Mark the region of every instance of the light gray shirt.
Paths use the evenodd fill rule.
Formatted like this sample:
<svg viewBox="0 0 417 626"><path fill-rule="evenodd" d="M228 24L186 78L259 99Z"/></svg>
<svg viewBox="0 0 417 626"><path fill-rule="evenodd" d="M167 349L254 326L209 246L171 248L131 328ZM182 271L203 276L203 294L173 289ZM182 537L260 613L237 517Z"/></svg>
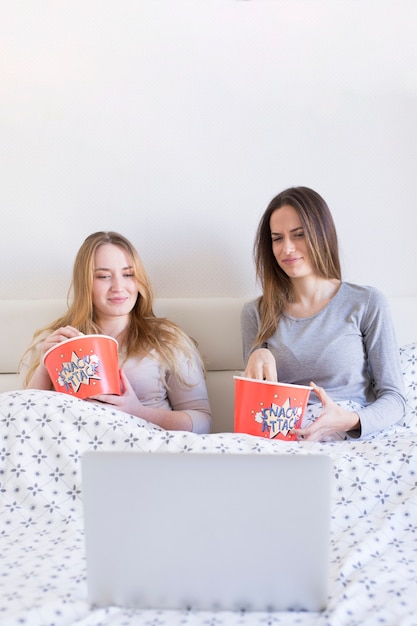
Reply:
<svg viewBox="0 0 417 626"><path fill-rule="evenodd" d="M357 411L361 422L361 438L381 430L401 420L405 409L405 401L399 351L388 302L385 296L375 288L343 282L338 292L327 306L315 315L305 318L298 318L285 314L280 319L275 334L268 339L268 346L276 360L279 381L295 384L309 385L311 381L324 388L331 398L337 402L350 400L359 404L362 408ZM244 362L246 363L253 348L260 323L257 305L258 299L245 304L241 314L241 325ZM312 392L309 403L319 403L317 396Z"/></svg>
<svg viewBox="0 0 417 626"><path fill-rule="evenodd" d="M161 408L169 410L184 411L190 415L193 425L193 432L200 434L210 433L211 424L211 411L209 403L204 373L196 359L191 361L186 357L184 353L177 350L177 363L188 386L184 385L167 367L162 365L154 352L149 356L129 358L121 365L138 398L145 406L153 408Z"/></svg>

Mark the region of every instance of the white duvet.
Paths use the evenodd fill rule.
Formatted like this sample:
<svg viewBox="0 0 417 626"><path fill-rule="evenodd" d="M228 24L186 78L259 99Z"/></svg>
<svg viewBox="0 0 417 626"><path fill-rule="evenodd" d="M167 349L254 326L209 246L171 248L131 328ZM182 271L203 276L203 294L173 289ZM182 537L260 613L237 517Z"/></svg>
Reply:
<svg viewBox="0 0 417 626"><path fill-rule="evenodd" d="M417 626L417 356L416 343L402 348L402 362L407 391L408 408L404 423L367 441L344 441L332 443L288 443L234 434L199 435L159 430L138 419L100 405L86 402L62 394L30 390L0 394L0 626L58 626L78 624L85 626L271 626L280 624L326 626ZM132 611L114 607L98 610L88 606L86 595L80 456L83 450L168 451L174 453L215 452L220 453L285 454L319 452L330 454L334 463L335 488L332 509L330 597L327 610L321 613L214 613L186 611Z"/></svg>

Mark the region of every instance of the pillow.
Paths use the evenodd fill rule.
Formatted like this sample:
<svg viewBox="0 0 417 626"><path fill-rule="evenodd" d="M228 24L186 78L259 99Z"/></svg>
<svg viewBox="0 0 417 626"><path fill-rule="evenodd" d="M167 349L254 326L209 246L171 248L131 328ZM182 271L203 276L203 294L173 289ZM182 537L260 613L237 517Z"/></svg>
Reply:
<svg viewBox="0 0 417 626"><path fill-rule="evenodd" d="M400 357L403 376L406 400L406 412L402 422L404 426L408 426L417 423L417 341L400 347Z"/></svg>

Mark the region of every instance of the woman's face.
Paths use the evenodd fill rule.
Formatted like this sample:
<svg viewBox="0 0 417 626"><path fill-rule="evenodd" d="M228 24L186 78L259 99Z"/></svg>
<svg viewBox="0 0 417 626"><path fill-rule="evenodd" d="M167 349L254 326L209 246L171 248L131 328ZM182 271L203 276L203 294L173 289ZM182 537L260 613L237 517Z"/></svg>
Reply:
<svg viewBox="0 0 417 626"><path fill-rule="evenodd" d="M129 315L135 305L138 295L138 284L134 274L134 269L131 261L124 249L114 244L103 244L98 247L95 253L94 262L92 297L93 303L98 320L101 320Z"/></svg>
<svg viewBox="0 0 417 626"><path fill-rule="evenodd" d="M291 278L300 278L314 273L306 243L305 235L303 226L296 210L291 205L284 205L273 212L270 218L270 224L272 247L273 253L278 264L285 273Z"/></svg>

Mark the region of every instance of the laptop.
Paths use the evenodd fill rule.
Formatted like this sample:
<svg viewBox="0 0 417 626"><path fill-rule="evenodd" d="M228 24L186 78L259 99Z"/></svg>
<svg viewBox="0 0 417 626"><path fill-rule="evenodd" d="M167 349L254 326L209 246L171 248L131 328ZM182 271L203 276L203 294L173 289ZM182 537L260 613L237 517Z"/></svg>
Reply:
<svg viewBox="0 0 417 626"><path fill-rule="evenodd" d="M82 461L83 497L89 602L97 608L112 605L134 609L183 609L215 611L322 611L326 606L328 594L331 478L332 466L330 457L324 454L158 453L99 451L83 453Z"/></svg>

